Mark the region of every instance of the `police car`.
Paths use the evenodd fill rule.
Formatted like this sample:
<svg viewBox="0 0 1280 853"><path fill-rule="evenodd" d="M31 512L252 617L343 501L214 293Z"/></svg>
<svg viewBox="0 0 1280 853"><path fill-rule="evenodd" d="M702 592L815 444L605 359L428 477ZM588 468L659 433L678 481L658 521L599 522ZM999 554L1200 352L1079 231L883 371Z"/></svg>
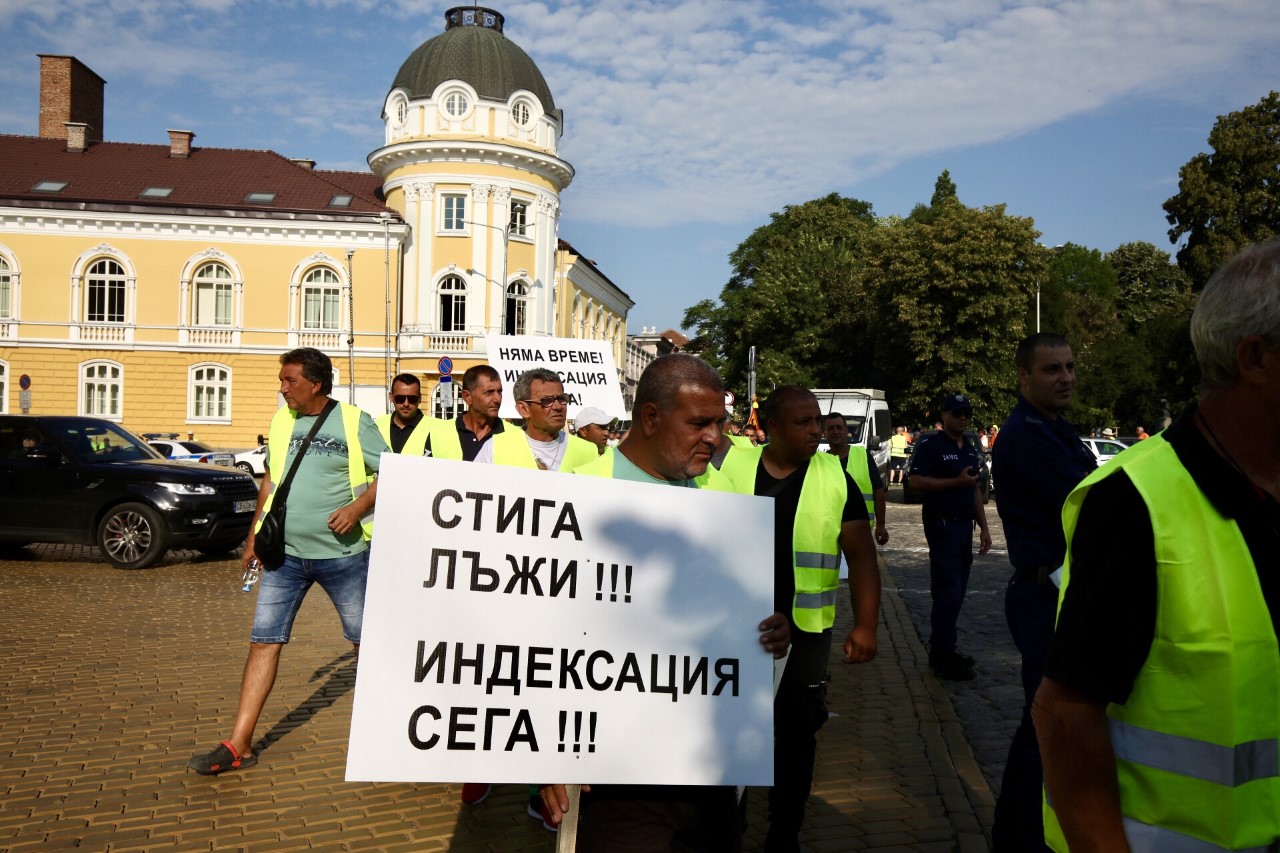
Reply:
<svg viewBox="0 0 1280 853"><path fill-rule="evenodd" d="M232 453L216 451L200 442L188 440L162 439L150 439L149 444L167 458L178 461L206 463L230 467L234 467L234 459Z"/></svg>

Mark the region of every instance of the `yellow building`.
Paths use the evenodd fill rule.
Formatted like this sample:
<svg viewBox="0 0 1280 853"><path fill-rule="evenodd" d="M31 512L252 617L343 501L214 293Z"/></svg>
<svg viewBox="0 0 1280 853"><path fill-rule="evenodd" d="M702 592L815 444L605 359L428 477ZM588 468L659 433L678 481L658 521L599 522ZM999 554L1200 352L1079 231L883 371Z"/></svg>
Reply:
<svg viewBox="0 0 1280 853"><path fill-rule="evenodd" d="M119 421L136 431L189 433L222 448L252 444L277 407L278 355L294 346L316 346L335 360L335 395L381 414L390 376L415 372L434 395L440 357L452 358L456 375L485 359L485 334L500 333L609 339L621 368L630 298L558 236L560 193L574 177L572 167L556 155L564 120L533 60L503 34L503 17L490 9L463 7L446 12L446 31L422 44L402 65L383 104L385 143L368 156L372 172L334 172L268 151L199 148L191 131L170 130L167 146L102 141L105 81L73 57L41 55L40 136L0 136L0 412L92 414Z"/></svg>

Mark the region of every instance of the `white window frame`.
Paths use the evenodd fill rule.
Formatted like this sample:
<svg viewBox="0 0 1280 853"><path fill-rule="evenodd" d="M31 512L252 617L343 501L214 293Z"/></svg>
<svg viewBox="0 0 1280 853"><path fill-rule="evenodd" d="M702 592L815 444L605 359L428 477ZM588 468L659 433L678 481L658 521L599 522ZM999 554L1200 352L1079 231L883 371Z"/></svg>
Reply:
<svg viewBox="0 0 1280 853"><path fill-rule="evenodd" d="M463 405L461 397L461 379L457 378L452 384L455 386L453 390L453 404L447 411L441 403L441 395L442 383L437 383L433 389L431 394L430 411L432 416L441 419L454 420L463 410Z"/></svg>
<svg viewBox="0 0 1280 853"><path fill-rule="evenodd" d="M9 414L8 395L10 382L9 381L9 366L8 362L4 360L0 360L0 414Z"/></svg>
<svg viewBox="0 0 1280 853"><path fill-rule="evenodd" d="M188 391L187 422L192 423L216 423L229 424L232 419L232 372L230 367L224 364L215 362L203 362L189 366L188 372ZM223 408L221 412L200 414L201 391L213 392L216 404ZM221 374L210 377L196 375L208 371L215 371Z"/></svg>
<svg viewBox="0 0 1280 853"><path fill-rule="evenodd" d="M509 283L505 291L504 317L504 334L513 335L528 335L529 298L530 292L529 283L520 279Z"/></svg>
<svg viewBox="0 0 1280 853"><path fill-rule="evenodd" d="M16 312L15 304L17 287L19 276L15 269L15 265L5 253L0 250L0 321L8 321L14 319Z"/></svg>
<svg viewBox="0 0 1280 853"><path fill-rule="evenodd" d="M228 265L219 261L210 261L200 265L193 276L191 290L190 325L203 328L231 328L235 321L235 274ZM200 311L202 285L212 291L213 322L201 322ZM226 309L226 322L219 322L217 306L220 291L225 291ZM207 272L215 268L222 270L226 276L210 276Z"/></svg>
<svg viewBox="0 0 1280 853"><path fill-rule="evenodd" d="M124 366L119 362L102 359L81 362L78 373L78 404L77 409L80 415L103 418L118 423L123 421L124 405ZM102 406L94 403L100 393L110 398L110 391L114 387L114 406ZM107 371L107 376L92 376L90 372L96 372L101 370ZM90 383L99 386L90 391Z"/></svg>
<svg viewBox="0 0 1280 853"><path fill-rule="evenodd" d="M443 333L459 334L466 332L466 320L468 296L467 282L460 276L450 274L442 278L436 287L437 323L437 330ZM446 327L446 313L445 298L446 294L451 296L448 312L448 327Z"/></svg>
<svg viewBox="0 0 1280 853"><path fill-rule="evenodd" d="M468 221L468 207L470 192L441 192L440 197L440 213L438 233L443 235L464 236L469 234Z"/></svg>
<svg viewBox="0 0 1280 853"><path fill-rule="evenodd" d="M511 197L508 221L509 238L524 241L531 241L533 237L533 224L530 214L533 205L531 200L515 197Z"/></svg>
<svg viewBox="0 0 1280 853"><path fill-rule="evenodd" d="M126 325L129 315L128 308L129 280L128 271L122 262L112 257L98 257L91 262L85 272L84 309L85 322L100 325ZM103 290L103 316L95 318L91 309L95 287ZM109 309L113 292L119 298L119 315L117 319ZM95 272L101 265L113 265L117 271Z"/></svg>
<svg viewBox="0 0 1280 853"><path fill-rule="evenodd" d="M342 277L336 270L326 265L317 265L307 270L302 277L299 292L299 329L304 332L323 333L339 332L343 329L342 300ZM320 310L316 325L308 325L312 321L308 316L308 292L318 292L320 299ZM334 317L332 326L326 326L326 298L331 295L334 301ZM332 276L332 281L322 280L311 280L316 276L326 275Z"/></svg>
<svg viewBox="0 0 1280 853"><path fill-rule="evenodd" d="M439 102L442 113L451 121L461 121L469 115L474 105L472 97L464 90L456 88L448 90L442 94Z"/></svg>

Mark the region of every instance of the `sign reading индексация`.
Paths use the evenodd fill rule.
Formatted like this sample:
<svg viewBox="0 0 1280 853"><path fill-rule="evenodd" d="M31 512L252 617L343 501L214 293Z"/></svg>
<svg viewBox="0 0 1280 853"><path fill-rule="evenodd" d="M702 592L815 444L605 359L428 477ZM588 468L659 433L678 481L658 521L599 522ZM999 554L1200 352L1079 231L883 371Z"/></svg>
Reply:
<svg viewBox="0 0 1280 853"><path fill-rule="evenodd" d="M772 780L772 659L759 645L757 625L773 611L772 502L755 497L386 453L381 469L346 778L353 781L524 782L769 785Z"/></svg>

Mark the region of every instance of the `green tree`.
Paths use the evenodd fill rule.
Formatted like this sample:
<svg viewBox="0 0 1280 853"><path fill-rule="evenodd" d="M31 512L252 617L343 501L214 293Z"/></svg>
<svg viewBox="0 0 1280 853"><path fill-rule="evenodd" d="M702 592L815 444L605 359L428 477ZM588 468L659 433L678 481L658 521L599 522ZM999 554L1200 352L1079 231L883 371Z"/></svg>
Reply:
<svg viewBox="0 0 1280 853"><path fill-rule="evenodd" d="M1046 251L1046 275L1040 291L1040 329L1061 334L1077 349L1084 348L1116 331L1117 273L1100 251L1069 242ZM1034 322L1028 321L1027 328L1034 329ZM1034 317L1034 304L1031 310Z"/></svg>
<svg viewBox="0 0 1280 853"><path fill-rule="evenodd" d="M1194 303L1190 279L1170 258L1168 253L1147 242L1133 242L1120 245L1105 256L1114 271L1117 285L1116 302L1118 317L1128 330L1135 331L1143 324L1156 317L1170 313L1189 313Z"/></svg>
<svg viewBox="0 0 1280 853"><path fill-rule="evenodd" d="M1215 269L1242 247L1280 233L1280 96L1274 90L1256 104L1218 118L1208 138L1212 153L1199 153L1180 169L1179 193L1164 202L1172 244L1186 236L1187 242L1178 252L1178 265L1188 274L1196 291L1203 287Z"/></svg>
<svg viewBox="0 0 1280 853"><path fill-rule="evenodd" d="M1011 409L1013 398L1014 350L1024 333L1026 304L1044 274L1044 257L1032 219L1006 215L1004 205L980 208L965 207L952 195L942 194L930 208L918 208L909 218L883 223L867 248L866 285L881 307L877 357L897 368L885 388L897 410L910 420L936 416L937 401L947 392L963 392L973 400L977 419L988 423L1001 418Z"/></svg>
<svg viewBox="0 0 1280 853"><path fill-rule="evenodd" d="M684 328L697 331L690 347L717 368L731 387L745 392L748 352L751 345L757 346L757 385L763 392L778 384L794 382L814 387L828 381L838 333L833 321L835 300L860 291L859 269L862 244L876 223L869 203L833 194L773 213L769 223L756 229L729 257L734 271L717 300L704 300L685 311Z"/></svg>

